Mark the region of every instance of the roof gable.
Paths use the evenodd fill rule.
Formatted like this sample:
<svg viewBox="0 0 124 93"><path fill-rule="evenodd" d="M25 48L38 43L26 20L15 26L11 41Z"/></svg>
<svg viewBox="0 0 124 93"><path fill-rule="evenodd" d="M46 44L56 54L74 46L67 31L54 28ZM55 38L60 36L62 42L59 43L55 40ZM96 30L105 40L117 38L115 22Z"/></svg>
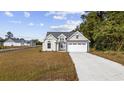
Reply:
<svg viewBox="0 0 124 93"><path fill-rule="evenodd" d="M51 38L56 40L56 37L52 34L48 34L50 35L47 35L45 39L51 39Z"/></svg>
<svg viewBox="0 0 124 93"><path fill-rule="evenodd" d="M67 36L62 33L63 34L60 34L57 38L63 37L66 38Z"/></svg>
<svg viewBox="0 0 124 93"><path fill-rule="evenodd" d="M69 40L83 40L91 42L81 33L82 32L77 31L73 33L68 39ZM76 37L74 36L79 35L80 38L76 39Z"/></svg>

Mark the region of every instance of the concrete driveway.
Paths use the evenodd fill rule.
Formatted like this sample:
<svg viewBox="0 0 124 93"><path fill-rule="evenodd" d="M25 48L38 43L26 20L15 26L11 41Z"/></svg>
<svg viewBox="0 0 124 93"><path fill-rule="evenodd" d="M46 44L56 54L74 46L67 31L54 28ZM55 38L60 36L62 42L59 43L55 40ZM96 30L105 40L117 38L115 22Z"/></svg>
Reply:
<svg viewBox="0 0 124 93"><path fill-rule="evenodd" d="M111 61L95 55L88 53L69 53L75 65L77 71L78 77L80 81L86 80L90 81L94 80L92 81L102 80L100 81L107 80L105 81L110 80L112 81L115 80L113 81L118 80L116 81L120 80L124 80L124 66L122 66L122 65Z"/></svg>

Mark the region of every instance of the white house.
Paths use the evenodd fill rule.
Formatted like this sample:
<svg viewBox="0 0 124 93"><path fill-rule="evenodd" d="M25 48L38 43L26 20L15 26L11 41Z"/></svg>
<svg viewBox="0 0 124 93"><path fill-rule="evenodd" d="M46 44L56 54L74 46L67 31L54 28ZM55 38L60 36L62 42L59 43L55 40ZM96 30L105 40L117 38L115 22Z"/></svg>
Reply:
<svg viewBox="0 0 124 93"><path fill-rule="evenodd" d="M8 40L7 38L3 44L5 46L31 46L32 44L31 45L32 42L27 40L15 38L8 38Z"/></svg>
<svg viewBox="0 0 124 93"><path fill-rule="evenodd" d="M88 52L89 50L89 42L90 42L82 33L78 31L74 32L73 31L71 32L47 32L47 34L43 42L43 46L42 47L43 51L58 51L73 52Z"/></svg>
<svg viewBox="0 0 124 93"><path fill-rule="evenodd" d="M20 40L18 40L14 38L10 38L6 39L3 45L6 46L21 46Z"/></svg>

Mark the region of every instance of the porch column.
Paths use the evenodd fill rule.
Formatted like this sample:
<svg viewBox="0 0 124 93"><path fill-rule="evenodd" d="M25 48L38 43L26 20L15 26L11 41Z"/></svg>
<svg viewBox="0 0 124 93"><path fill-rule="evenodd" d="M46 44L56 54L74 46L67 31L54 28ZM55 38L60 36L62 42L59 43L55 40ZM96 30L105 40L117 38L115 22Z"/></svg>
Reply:
<svg viewBox="0 0 124 93"><path fill-rule="evenodd" d="M68 42L66 42L66 51L67 53L68 45L67 47Z"/></svg>
<svg viewBox="0 0 124 93"><path fill-rule="evenodd" d="M58 51L58 42L56 42L56 51Z"/></svg>

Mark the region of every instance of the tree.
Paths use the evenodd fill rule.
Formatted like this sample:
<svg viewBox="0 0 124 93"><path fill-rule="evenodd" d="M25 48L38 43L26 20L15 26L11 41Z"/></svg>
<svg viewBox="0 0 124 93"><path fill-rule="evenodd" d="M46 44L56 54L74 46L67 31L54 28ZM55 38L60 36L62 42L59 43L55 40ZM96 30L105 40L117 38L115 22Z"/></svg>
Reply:
<svg viewBox="0 0 124 93"><path fill-rule="evenodd" d="M13 38L13 34L11 32L7 32L7 35L4 36L7 38Z"/></svg>
<svg viewBox="0 0 124 93"><path fill-rule="evenodd" d="M35 40L31 40L35 43L37 44L35 45L42 45L42 41L41 43L38 39L33 39Z"/></svg>
<svg viewBox="0 0 124 93"><path fill-rule="evenodd" d="M91 41L91 45L90 43L91 47L93 47L95 42L93 37L95 33L95 29L99 28L98 27L98 23L99 25L101 21L102 21L100 17L98 16L97 12L89 12L88 15L85 15L85 14L81 16L81 17L83 21L84 22L80 24L80 31L82 31L87 38Z"/></svg>
<svg viewBox="0 0 124 93"><path fill-rule="evenodd" d="M120 51L124 50L124 12L110 11L106 12L102 11L97 11L95 12L90 12L86 15L82 15L81 17L83 21L80 25L78 29L79 29L79 31L83 32L83 33L91 42L91 47L93 47L99 50L109 50Z"/></svg>

